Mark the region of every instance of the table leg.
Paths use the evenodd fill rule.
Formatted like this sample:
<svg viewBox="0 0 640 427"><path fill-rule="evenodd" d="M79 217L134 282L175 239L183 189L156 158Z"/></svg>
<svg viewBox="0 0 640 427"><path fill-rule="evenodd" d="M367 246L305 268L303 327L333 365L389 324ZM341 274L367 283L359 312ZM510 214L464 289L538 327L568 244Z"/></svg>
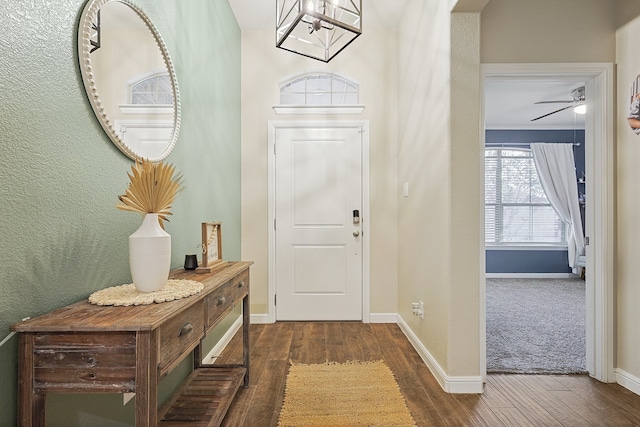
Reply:
<svg viewBox="0 0 640 427"><path fill-rule="evenodd" d="M250 361L250 342L249 338L250 322L250 310L249 291L247 288L247 295L243 299L242 309L243 313L243 364L246 369L244 380L244 387L247 388L249 387Z"/></svg>
<svg viewBox="0 0 640 427"><path fill-rule="evenodd" d="M45 410L46 394L35 394L34 385L34 367L33 350L35 338L33 334L25 333L19 335L18 364L18 415L17 425L22 426L45 426Z"/></svg>
<svg viewBox="0 0 640 427"><path fill-rule="evenodd" d="M158 425L157 414L157 393L158 371L156 330L151 331L141 331L137 333L136 342L136 383L135 387L136 393L135 402L136 408L136 426L141 427L154 427Z"/></svg>

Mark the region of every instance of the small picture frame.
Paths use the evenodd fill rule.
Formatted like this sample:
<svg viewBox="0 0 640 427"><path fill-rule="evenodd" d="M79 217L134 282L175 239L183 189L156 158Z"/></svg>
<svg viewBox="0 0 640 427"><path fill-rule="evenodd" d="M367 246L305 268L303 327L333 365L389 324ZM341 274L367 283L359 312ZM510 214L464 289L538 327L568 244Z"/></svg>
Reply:
<svg viewBox="0 0 640 427"><path fill-rule="evenodd" d="M222 262L222 247L221 224L220 222L202 222L202 260L200 268L210 268L216 266Z"/></svg>

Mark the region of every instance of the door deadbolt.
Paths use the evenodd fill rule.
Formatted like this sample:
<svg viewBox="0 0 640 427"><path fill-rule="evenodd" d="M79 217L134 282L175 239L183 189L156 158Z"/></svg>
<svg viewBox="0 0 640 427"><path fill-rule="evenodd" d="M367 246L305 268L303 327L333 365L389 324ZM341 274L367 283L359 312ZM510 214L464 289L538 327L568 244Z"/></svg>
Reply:
<svg viewBox="0 0 640 427"><path fill-rule="evenodd" d="M353 224L359 224L360 222L360 215L359 210L354 210L353 213Z"/></svg>

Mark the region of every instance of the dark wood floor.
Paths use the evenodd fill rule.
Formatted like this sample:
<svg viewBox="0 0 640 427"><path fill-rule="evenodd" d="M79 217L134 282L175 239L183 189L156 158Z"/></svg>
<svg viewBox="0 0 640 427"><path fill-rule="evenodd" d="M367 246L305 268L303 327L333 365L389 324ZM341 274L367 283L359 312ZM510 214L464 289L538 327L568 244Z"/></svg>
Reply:
<svg viewBox="0 0 640 427"><path fill-rule="evenodd" d="M640 397L616 384L604 384L585 376L489 375L484 394L449 395L443 391L397 325L342 322L287 322L265 325L251 325L251 386L240 390L229 411L223 426L275 427L284 396L284 389L289 363L323 363L327 361L343 362L350 360L384 360L393 371L417 426L640 426ZM240 363L242 350L239 332L215 363Z"/></svg>

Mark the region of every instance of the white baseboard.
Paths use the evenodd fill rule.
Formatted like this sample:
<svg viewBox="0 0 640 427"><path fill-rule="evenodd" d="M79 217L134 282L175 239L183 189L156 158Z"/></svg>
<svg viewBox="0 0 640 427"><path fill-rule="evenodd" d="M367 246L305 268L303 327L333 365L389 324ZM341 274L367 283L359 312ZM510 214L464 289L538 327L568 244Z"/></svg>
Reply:
<svg viewBox="0 0 640 427"><path fill-rule="evenodd" d="M253 324L267 324L274 323L270 318L269 314L250 314L250 323Z"/></svg>
<svg viewBox="0 0 640 427"><path fill-rule="evenodd" d="M398 314L396 313L371 313L370 316L370 320L369 318L370 323L389 323L394 324L398 323Z"/></svg>
<svg viewBox="0 0 640 427"><path fill-rule="evenodd" d="M461 394L472 393L476 394L483 392L483 378L480 376L455 376L457 377L448 376L411 329L401 316L397 316L399 326L405 335L414 347L420 356L445 392L450 393L457 393Z"/></svg>
<svg viewBox="0 0 640 427"><path fill-rule="evenodd" d="M579 276L572 273L486 273L485 278L528 278L537 279L535 278L544 279L550 279L573 278L578 278Z"/></svg>
<svg viewBox="0 0 640 427"><path fill-rule="evenodd" d="M223 336L214 346L210 352L203 358L203 363L213 363L218 356L219 356L229 343L238 330L242 327L242 317L240 316L231 326Z"/></svg>
<svg viewBox="0 0 640 427"><path fill-rule="evenodd" d="M617 368L613 371L615 371L616 382L634 393L640 396L640 378L633 375L621 369Z"/></svg>

